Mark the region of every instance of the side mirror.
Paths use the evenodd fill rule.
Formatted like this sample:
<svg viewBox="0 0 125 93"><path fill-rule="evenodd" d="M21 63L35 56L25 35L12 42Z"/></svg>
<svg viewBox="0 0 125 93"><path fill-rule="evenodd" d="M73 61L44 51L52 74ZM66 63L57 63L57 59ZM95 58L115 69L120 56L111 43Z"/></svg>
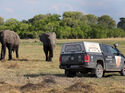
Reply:
<svg viewBox="0 0 125 93"><path fill-rule="evenodd" d="M114 44L115 49L117 46L118 48L118 44Z"/></svg>

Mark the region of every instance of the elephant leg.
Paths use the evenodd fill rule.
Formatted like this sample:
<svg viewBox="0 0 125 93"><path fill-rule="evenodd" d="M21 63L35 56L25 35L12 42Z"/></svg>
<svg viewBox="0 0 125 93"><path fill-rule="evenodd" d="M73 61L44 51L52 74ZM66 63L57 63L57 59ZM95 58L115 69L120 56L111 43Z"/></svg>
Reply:
<svg viewBox="0 0 125 93"><path fill-rule="evenodd" d="M6 45L2 45L1 54L1 59L0 57L1 60L5 58L6 50Z"/></svg>
<svg viewBox="0 0 125 93"><path fill-rule="evenodd" d="M46 61L48 61L48 49L45 45L44 48L44 52L46 57Z"/></svg>
<svg viewBox="0 0 125 93"><path fill-rule="evenodd" d="M18 52L19 46L16 46L16 58L18 58L19 57Z"/></svg>
<svg viewBox="0 0 125 93"><path fill-rule="evenodd" d="M9 56L9 60L12 60L12 46L10 46L12 45L8 46L8 51L9 53L8 52Z"/></svg>
<svg viewBox="0 0 125 93"><path fill-rule="evenodd" d="M54 48L50 47L49 52L49 61L52 61L53 53L53 49Z"/></svg>

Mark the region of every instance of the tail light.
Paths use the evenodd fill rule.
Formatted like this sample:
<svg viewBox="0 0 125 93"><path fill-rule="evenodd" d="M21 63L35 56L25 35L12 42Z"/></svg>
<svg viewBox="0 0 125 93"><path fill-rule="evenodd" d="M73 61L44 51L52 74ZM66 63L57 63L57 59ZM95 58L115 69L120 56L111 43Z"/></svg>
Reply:
<svg viewBox="0 0 125 93"><path fill-rule="evenodd" d="M85 56L84 54L84 62L89 62L90 61L90 57L87 53Z"/></svg>
<svg viewBox="0 0 125 93"><path fill-rule="evenodd" d="M62 59L61 55L59 59L60 65L62 61Z"/></svg>

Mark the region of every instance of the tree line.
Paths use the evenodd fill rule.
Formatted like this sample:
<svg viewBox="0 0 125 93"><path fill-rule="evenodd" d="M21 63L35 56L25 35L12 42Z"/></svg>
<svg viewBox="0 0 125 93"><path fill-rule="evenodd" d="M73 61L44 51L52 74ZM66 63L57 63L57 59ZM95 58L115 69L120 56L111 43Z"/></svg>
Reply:
<svg viewBox="0 0 125 93"><path fill-rule="evenodd" d="M88 14L86 15L81 12L77 11L66 11L68 12L64 12L62 15L56 14L43 14L35 15L34 17L27 20L18 21L17 19L13 18L8 19L5 21L4 22L4 18L0 17L0 30L4 30L9 29L14 31L19 34L20 38L38 38L41 33L48 32L55 32L57 36L57 38L86 38L84 39L91 38L102 38L121 37L125 37L125 18L120 18L120 20L117 25L114 19L107 15L103 15L99 17L92 14Z"/></svg>

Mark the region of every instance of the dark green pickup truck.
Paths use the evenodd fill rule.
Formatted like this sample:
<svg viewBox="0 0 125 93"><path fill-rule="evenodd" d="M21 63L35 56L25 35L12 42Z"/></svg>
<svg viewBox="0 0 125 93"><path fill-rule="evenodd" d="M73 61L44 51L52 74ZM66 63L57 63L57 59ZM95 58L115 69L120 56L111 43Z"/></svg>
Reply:
<svg viewBox="0 0 125 93"><path fill-rule="evenodd" d="M115 44L112 46L104 44L100 44L95 42L75 42L71 43L66 43L62 45L62 47L60 55L60 69L65 69L65 75L69 77L77 76L76 75L76 73L86 73L90 72L98 78L101 78L104 74L106 72L120 72L121 75L125 76L125 58L123 54L117 49L117 45Z"/></svg>

